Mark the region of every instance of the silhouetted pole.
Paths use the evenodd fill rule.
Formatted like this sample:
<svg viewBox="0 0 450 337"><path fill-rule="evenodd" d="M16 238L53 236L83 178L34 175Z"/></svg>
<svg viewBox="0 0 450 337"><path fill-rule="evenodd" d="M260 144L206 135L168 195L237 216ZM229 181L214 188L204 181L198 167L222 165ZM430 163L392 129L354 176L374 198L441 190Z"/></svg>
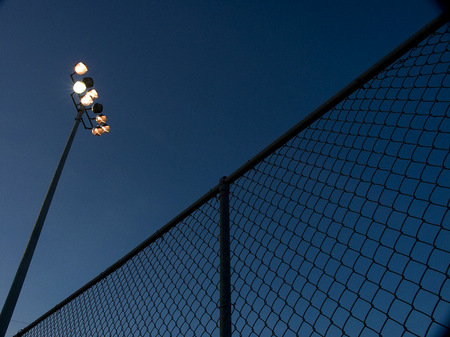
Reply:
<svg viewBox="0 0 450 337"><path fill-rule="evenodd" d="M220 196L220 337L231 337L232 326L231 321L231 278L230 255L230 235L229 212L229 186L225 177L220 180L219 194Z"/></svg>
<svg viewBox="0 0 450 337"><path fill-rule="evenodd" d="M80 108L74 124L55 172L34 227L14 279L0 315L0 337L4 337L6 333L19 296L29 267L47 214L54 194L71 146L84 111Z"/></svg>

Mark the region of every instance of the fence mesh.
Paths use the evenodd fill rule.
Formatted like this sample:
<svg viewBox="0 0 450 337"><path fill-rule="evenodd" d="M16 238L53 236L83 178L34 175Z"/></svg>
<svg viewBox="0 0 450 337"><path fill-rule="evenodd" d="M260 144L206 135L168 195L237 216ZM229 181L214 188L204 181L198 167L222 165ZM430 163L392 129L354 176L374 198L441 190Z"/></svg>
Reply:
<svg viewBox="0 0 450 337"><path fill-rule="evenodd" d="M450 215L449 211L450 185L450 49L450 31L445 26L433 34L305 129L230 185L232 331L235 336L439 336L444 333L450 313ZM124 264L66 304L18 335L30 337L57 336L219 336L219 200L215 196L155 241L147 246Z"/></svg>
<svg viewBox="0 0 450 337"><path fill-rule="evenodd" d="M448 32L441 32L434 35L404 58L381 73L261 163L255 169L236 181L231 190L233 291L235 331L245 336L423 336L441 331L450 312L449 247L450 130L449 105L450 93Z"/></svg>
<svg viewBox="0 0 450 337"><path fill-rule="evenodd" d="M179 336L208 336L217 335L219 312L218 240L219 228L215 225L218 221L218 199L212 199L198 210L129 260L120 268L93 286L44 320L25 335L28 336Z"/></svg>

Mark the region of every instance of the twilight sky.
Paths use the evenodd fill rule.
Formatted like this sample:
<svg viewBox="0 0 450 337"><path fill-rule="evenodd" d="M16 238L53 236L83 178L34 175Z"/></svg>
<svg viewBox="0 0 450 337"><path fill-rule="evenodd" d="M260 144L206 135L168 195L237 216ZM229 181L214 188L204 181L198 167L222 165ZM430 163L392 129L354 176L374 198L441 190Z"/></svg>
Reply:
<svg viewBox="0 0 450 337"><path fill-rule="evenodd" d="M330 1L178 1L56 0L26 1L0 0L0 87L1 91L0 160L0 304L3 304L76 115L70 96L72 67L79 61L85 62L97 89L111 128L109 135L94 137L89 130L79 129L52 204L7 336L12 336L113 264L218 183L220 177L231 173L415 32L438 15L440 10L435 0Z"/></svg>

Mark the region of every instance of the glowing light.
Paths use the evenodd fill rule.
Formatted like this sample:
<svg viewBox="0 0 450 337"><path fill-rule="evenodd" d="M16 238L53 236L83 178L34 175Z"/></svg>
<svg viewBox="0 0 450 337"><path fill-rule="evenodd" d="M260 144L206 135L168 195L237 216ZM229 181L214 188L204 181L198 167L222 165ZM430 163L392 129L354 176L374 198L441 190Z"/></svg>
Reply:
<svg viewBox="0 0 450 337"><path fill-rule="evenodd" d="M103 128L101 126L97 125L96 127L92 128L92 134L96 136L99 136L105 132Z"/></svg>
<svg viewBox="0 0 450 337"><path fill-rule="evenodd" d="M105 133L109 133L110 131L110 126L108 124L105 124L101 125L101 127Z"/></svg>
<svg viewBox="0 0 450 337"><path fill-rule="evenodd" d="M105 115L101 114L97 116L96 117L96 121L98 124L102 124L106 123L107 119Z"/></svg>
<svg viewBox="0 0 450 337"><path fill-rule="evenodd" d="M93 103L93 101L92 97L88 94L86 94L86 95L82 97L80 101L83 106L88 106Z"/></svg>
<svg viewBox="0 0 450 337"><path fill-rule="evenodd" d="M85 83L81 81L78 81L74 83L73 88L74 92L78 94L79 94L83 93L86 89L86 87Z"/></svg>
<svg viewBox="0 0 450 337"><path fill-rule="evenodd" d="M98 92L94 89L92 89L88 91L87 94L88 95L93 99L97 99L98 97Z"/></svg>
<svg viewBox="0 0 450 337"><path fill-rule="evenodd" d="M85 74L88 70L85 64L81 62L79 62L74 68L75 73L78 73L76 74L81 75Z"/></svg>

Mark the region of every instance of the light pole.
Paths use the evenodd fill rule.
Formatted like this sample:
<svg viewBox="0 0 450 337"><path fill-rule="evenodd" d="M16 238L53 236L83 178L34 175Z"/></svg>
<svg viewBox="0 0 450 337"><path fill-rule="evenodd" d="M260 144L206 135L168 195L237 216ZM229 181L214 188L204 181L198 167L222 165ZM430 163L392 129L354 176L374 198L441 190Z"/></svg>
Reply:
<svg viewBox="0 0 450 337"><path fill-rule="evenodd" d="M74 72L70 75L73 83L73 90L71 97L77 111L75 121L57 167L51 182L24 253L0 315L0 337L4 337L10 322L15 307L29 267L34 252L48 211L61 174L75 135L80 122L84 125L85 129L90 129L94 135L99 136L110 131L110 127L106 123L106 117L102 114L103 106L98 103L93 104L93 102L98 96L98 92L93 88L93 80L89 77L85 77L79 81L75 81L74 75L84 75L87 71L87 67L81 62L74 67ZM95 125L91 122L95 120L99 124Z"/></svg>

